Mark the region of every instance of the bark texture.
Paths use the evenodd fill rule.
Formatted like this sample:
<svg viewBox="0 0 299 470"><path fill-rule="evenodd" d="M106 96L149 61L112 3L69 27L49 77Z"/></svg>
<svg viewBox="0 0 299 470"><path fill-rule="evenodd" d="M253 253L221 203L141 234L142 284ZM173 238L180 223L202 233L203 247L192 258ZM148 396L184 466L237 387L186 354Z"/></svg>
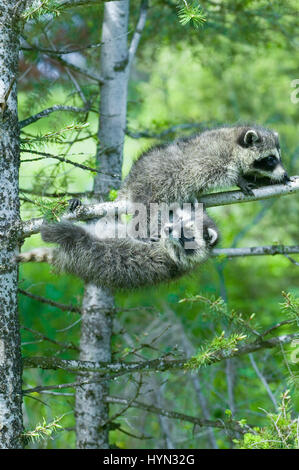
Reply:
<svg viewBox="0 0 299 470"><path fill-rule="evenodd" d="M102 28L101 73L104 81L101 87L100 116L98 137L99 143L97 154L97 165L105 174L98 173L95 179L94 190L99 199L106 197L112 188L117 188L119 180L106 174L121 174L123 147L126 123L128 72L128 48L127 43L129 4L129 0L107 2L104 7L104 16ZM111 347L110 342L112 331L112 317L114 306L114 300L109 290L101 289L89 284L86 288L83 305L80 350L80 360L98 360L110 362L111 358ZM105 399L108 393L108 386L107 382L84 385L76 390L76 431L78 448L109 448L108 428L104 425L108 421L109 412L108 404ZM96 373L84 374L84 379L97 377Z"/></svg>
<svg viewBox="0 0 299 470"><path fill-rule="evenodd" d="M19 152L19 131L17 109L16 79L18 70L19 32L17 26L18 22L14 15L14 8L17 3L13 0L0 0L0 448L22 448L21 434L23 429L22 420L22 392L21 388L22 380L21 376L22 372L20 346L17 300L17 288L18 276L17 265L13 260L14 256L18 251L18 235L17 230L20 226L18 190Z"/></svg>

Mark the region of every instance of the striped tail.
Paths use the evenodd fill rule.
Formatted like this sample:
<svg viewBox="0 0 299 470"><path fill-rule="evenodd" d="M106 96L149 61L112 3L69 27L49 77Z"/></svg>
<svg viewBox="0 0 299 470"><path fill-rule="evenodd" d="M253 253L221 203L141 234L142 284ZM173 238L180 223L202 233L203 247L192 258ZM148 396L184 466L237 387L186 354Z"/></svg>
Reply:
<svg viewBox="0 0 299 470"><path fill-rule="evenodd" d="M27 252L19 253L20 254L16 258L18 262L22 263L31 262L46 262L50 264L53 263L54 257L54 248L41 247L39 248L33 249Z"/></svg>

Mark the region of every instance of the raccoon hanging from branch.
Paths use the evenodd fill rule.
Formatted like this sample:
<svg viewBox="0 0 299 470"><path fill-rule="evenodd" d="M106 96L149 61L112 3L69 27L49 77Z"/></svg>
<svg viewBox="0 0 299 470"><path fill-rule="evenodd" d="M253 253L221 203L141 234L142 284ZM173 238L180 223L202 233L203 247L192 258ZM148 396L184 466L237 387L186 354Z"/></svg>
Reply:
<svg viewBox="0 0 299 470"><path fill-rule="evenodd" d="M115 227L111 218L104 228L100 220L96 226L85 225L81 226L65 221L54 224L44 224L41 228L41 234L44 241L57 244L59 248L49 249L38 249L23 253L18 256L18 262L39 261L49 261L59 272L63 271L76 275L86 282L116 290L121 289L132 289L172 280L185 274L206 260L212 247L216 245L219 237L218 230L213 222L204 211L201 218L202 227L197 226L193 211L178 209L173 220L163 225L161 236L155 240L149 239L139 239L128 236L123 238L109 238L109 233L115 235Z"/></svg>
<svg viewBox="0 0 299 470"><path fill-rule="evenodd" d="M217 128L205 131L194 137L176 140L168 144L154 147L142 155L133 165L118 194L118 200L125 200L148 204L152 202L193 202L209 190L233 186L239 186L245 195L253 195L252 188L261 181L264 185L266 179L270 183L290 181L281 161L281 154L278 136L277 132L258 126L237 126Z"/></svg>

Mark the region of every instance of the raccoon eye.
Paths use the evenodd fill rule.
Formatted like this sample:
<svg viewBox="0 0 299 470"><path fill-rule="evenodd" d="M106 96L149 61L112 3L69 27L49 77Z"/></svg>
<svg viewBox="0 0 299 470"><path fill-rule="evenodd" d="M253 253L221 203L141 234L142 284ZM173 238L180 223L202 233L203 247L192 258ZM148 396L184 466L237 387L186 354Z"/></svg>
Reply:
<svg viewBox="0 0 299 470"><path fill-rule="evenodd" d="M260 160L255 161L253 166L258 169L266 170L270 171L274 169L276 166L278 162L276 156L272 155L270 155Z"/></svg>
<svg viewBox="0 0 299 470"><path fill-rule="evenodd" d="M274 168L277 164L277 160L275 156L271 155L267 157L266 156L265 161L266 165L270 168Z"/></svg>

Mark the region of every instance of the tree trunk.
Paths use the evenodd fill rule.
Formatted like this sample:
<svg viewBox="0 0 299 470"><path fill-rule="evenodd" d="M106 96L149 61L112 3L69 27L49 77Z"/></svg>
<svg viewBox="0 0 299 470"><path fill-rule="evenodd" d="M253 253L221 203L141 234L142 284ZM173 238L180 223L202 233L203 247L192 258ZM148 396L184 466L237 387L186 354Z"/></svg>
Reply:
<svg viewBox="0 0 299 470"><path fill-rule="evenodd" d="M97 174L94 185L95 192L100 198L107 197L110 189L119 187L121 171L124 138L125 134L126 120L128 73L128 49L127 44L128 26L129 0L107 2L104 7L104 17L102 29L101 68L101 74L105 80L101 88L99 131L99 144L97 154L97 164L104 174ZM112 316L114 304L113 297L109 291L90 285L86 287L83 305L80 350L80 360L96 360L111 361L111 349L110 340L112 332ZM108 418L109 410L103 399L108 393L108 382L98 382L83 386L77 389L76 396L76 422L77 448L109 448L108 431L104 425ZM86 374L83 376L89 380L100 379L98 374ZM119 175L118 180L104 173Z"/></svg>
<svg viewBox="0 0 299 470"><path fill-rule="evenodd" d="M19 131L17 109L17 95L15 83L18 71L19 34L17 25L18 21L13 15L13 10L16 4L15 0L0 0L0 448L22 448L21 434L23 429L22 418L22 372L18 315L17 296L18 271L17 265L13 260L18 251L18 231L20 227L19 200L18 193L19 151Z"/></svg>

